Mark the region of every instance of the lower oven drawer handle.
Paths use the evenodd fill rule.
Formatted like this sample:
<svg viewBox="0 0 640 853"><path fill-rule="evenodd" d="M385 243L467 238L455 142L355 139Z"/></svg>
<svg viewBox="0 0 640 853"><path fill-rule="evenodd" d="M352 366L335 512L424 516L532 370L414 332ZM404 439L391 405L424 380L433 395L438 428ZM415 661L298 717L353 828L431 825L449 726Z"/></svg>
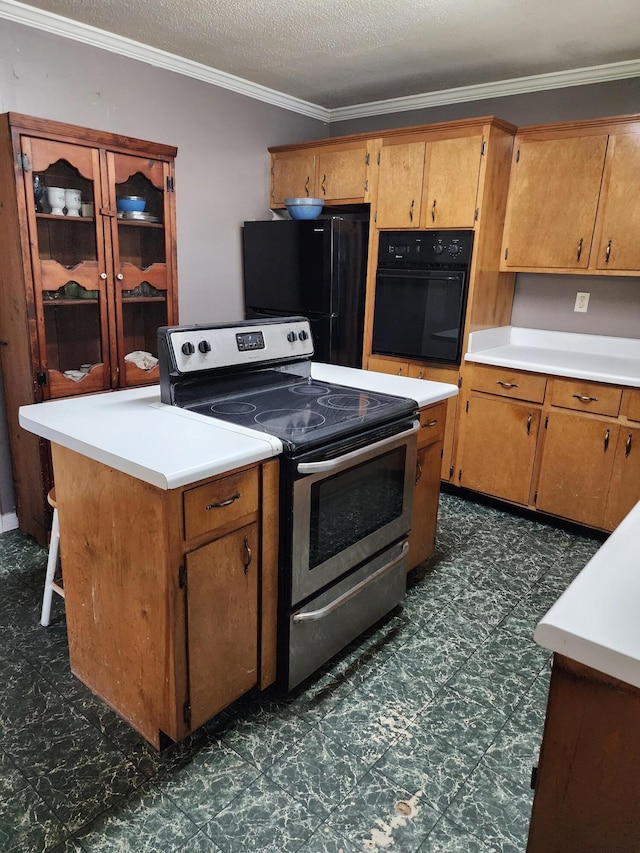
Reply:
<svg viewBox="0 0 640 853"><path fill-rule="evenodd" d="M366 453L377 450L394 443L399 439L410 435L420 430L420 421L414 421L413 425L410 429L397 434L359 449L329 460L316 462L300 463L297 466L297 473L304 474L322 473L336 469L346 462L354 460Z"/></svg>
<svg viewBox="0 0 640 853"><path fill-rule="evenodd" d="M317 610L304 613L297 614L293 616L293 623L309 621L316 621L326 617L332 613L341 606L364 590L364 589L377 581L381 577L388 572L404 559L409 549L409 545L408 540L403 543L400 554L375 572L326 606Z"/></svg>

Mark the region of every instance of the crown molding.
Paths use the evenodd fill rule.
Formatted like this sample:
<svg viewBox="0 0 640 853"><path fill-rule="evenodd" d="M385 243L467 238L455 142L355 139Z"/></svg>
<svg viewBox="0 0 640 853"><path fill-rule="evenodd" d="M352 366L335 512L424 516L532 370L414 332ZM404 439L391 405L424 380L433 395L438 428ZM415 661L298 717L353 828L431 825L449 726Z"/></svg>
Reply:
<svg viewBox="0 0 640 853"><path fill-rule="evenodd" d="M603 65L431 92L400 98L369 102L346 107L328 109L192 61L91 26L11 0L0 0L0 17L130 58L220 87L257 100L327 123L441 106L451 104L603 82L640 76L640 59Z"/></svg>
<svg viewBox="0 0 640 853"><path fill-rule="evenodd" d="M590 67L512 79L490 83L455 88L400 98L370 102L352 106L332 109L330 117L331 122L434 107L456 103L502 97L540 91L605 82L636 77L640 76L640 59Z"/></svg>
<svg viewBox="0 0 640 853"><path fill-rule="evenodd" d="M88 25L11 0L0 0L0 17L9 20L102 49L217 86L278 107L285 109L328 123L330 119L330 110L201 64Z"/></svg>

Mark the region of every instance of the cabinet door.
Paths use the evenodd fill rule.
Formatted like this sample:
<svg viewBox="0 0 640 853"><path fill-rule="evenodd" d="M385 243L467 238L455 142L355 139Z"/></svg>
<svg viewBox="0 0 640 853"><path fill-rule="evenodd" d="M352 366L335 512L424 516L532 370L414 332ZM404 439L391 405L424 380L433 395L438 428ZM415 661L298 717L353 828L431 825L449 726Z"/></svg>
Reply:
<svg viewBox="0 0 640 853"><path fill-rule="evenodd" d="M191 709L191 729L195 729L257 684L258 672L258 543L257 524L250 524L187 555L187 611L189 694Z"/></svg>
<svg viewBox="0 0 640 853"><path fill-rule="evenodd" d="M93 148L24 136L21 140L21 147L31 166L31 171L24 170L24 188L26 196L34 290L33 295L37 328L39 369L44 381L42 389L44 398L56 398L103 390L110 386L107 286L107 262L102 229L95 214L102 202L99 151Z"/></svg>
<svg viewBox="0 0 640 853"><path fill-rule="evenodd" d="M106 219L111 238L113 261L115 312L115 327L112 331L116 344L117 362L113 385L121 388L159 382L159 368L157 364L157 330L159 326L170 325L177 320L173 308L174 285L171 248L173 244L173 194L170 190L171 164L160 160L109 152L107 156L107 191L111 215L117 208L117 199L126 196L140 196L145 200L144 219L132 218L120 212Z"/></svg>
<svg viewBox="0 0 640 853"><path fill-rule="evenodd" d="M424 190L422 204L422 227L427 228L470 228L474 226L482 146L482 135L436 141L427 144L426 155Z"/></svg>
<svg viewBox="0 0 640 853"><path fill-rule="evenodd" d="M380 153L380 163L376 223L378 228L406 228L419 227L425 156L425 142L409 143L383 146Z"/></svg>
<svg viewBox="0 0 640 853"><path fill-rule="evenodd" d="M461 486L521 504L528 505L541 409L501 398L478 397L472 394L461 420L464 431L461 468L459 482Z"/></svg>
<svg viewBox="0 0 640 853"><path fill-rule="evenodd" d="M640 207L637 200L640 195L640 133L612 135L609 139L604 175L602 196L598 213L598 220L596 232L599 236L595 267L604 270L640 270Z"/></svg>
<svg viewBox="0 0 640 853"><path fill-rule="evenodd" d="M612 474L606 506L604 524L605 530L614 530L640 499L640 429L629 427L620 427L616 448Z"/></svg>
<svg viewBox="0 0 640 853"><path fill-rule="evenodd" d="M511 174L503 246L503 268L558 268L587 269L595 221L607 141L607 135L533 140L521 140L516 150Z"/></svg>
<svg viewBox="0 0 640 853"><path fill-rule="evenodd" d="M305 151L272 155L271 178L271 192L270 207L283 206L285 198L315 197L315 154Z"/></svg>
<svg viewBox="0 0 640 853"><path fill-rule="evenodd" d="M595 527L603 527L606 500L614 462L615 451L619 429L617 425L597 419L556 412L551 412L548 417L543 439L542 460L537 492L536 506L540 510Z"/></svg>
<svg viewBox="0 0 640 853"><path fill-rule="evenodd" d="M442 441L438 441L419 449L417 458L415 487L407 566L409 571L431 556L435 547L438 505L440 489L440 476Z"/></svg>
<svg viewBox="0 0 640 853"><path fill-rule="evenodd" d="M319 151L317 159L317 176L318 196L329 202L354 202L363 201L365 194L366 168L366 148L362 147L342 150L335 150Z"/></svg>

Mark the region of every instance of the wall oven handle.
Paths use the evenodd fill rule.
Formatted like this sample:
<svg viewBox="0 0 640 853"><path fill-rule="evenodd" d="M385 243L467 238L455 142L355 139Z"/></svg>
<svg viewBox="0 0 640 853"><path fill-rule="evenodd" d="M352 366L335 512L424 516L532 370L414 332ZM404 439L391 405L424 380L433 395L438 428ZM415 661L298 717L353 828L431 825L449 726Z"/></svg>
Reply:
<svg viewBox="0 0 640 853"><path fill-rule="evenodd" d="M341 606L364 590L393 568L404 559L409 549L409 541L405 540L399 555L383 566L368 577L324 607L310 612L297 614L292 617L292 621L296 623L308 621L317 621L329 615Z"/></svg>
<svg viewBox="0 0 640 853"><path fill-rule="evenodd" d="M296 471L300 474L307 474L322 473L334 470L346 462L356 459L365 453L377 450L394 443L400 438L406 437L416 432L420 429L420 422L416 420L410 429L401 432L377 442L367 445L363 448L347 453L333 459L315 462L298 463Z"/></svg>

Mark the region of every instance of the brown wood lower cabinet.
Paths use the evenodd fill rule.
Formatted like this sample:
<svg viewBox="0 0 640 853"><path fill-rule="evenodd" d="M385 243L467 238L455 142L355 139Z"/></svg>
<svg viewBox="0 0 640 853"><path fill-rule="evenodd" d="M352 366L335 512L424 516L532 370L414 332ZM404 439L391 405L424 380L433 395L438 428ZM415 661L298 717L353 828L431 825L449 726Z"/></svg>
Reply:
<svg viewBox="0 0 640 853"><path fill-rule="evenodd" d="M640 850L639 792L640 788L640 689L559 655L555 655L527 849L527 853L631 853Z"/></svg>
<svg viewBox="0 0 640 853"><path fill-rule="evenodd" d="M612 473L619 427L613 423L595 418L554 411L548 415L546 428L543 440L540 476L537 488L536 507L540 510L591 526L601 528L604 522L605 505Z"/></svg>
<svg viewBox="0 0 640 853"><path fill-rule="evenodd" d="M520 504L528 504L531 486L540 416L540 407L525 402L495 397L482 396L472 392L462 417L464 421L464 441L461 460L459 485Z"/></svg>
<svg viewBox="0 0 640 853"><path fill-rule="evenodd" d="M178 741L253 687L266 687L275 680L278 525L278 460L271 460L183 488L163 490L54 444L52 448L60 526L71 671L158 749L168 739Z"/></svg>
<svg viewBox="0 0 640 853"><path fill-rule="evenodd" d="M640 391L590 381L553 377L500 367L468 364L464 376L471 388L460 402L456 484L485 494L594 528L612 531L640 498Z"/></svg>

